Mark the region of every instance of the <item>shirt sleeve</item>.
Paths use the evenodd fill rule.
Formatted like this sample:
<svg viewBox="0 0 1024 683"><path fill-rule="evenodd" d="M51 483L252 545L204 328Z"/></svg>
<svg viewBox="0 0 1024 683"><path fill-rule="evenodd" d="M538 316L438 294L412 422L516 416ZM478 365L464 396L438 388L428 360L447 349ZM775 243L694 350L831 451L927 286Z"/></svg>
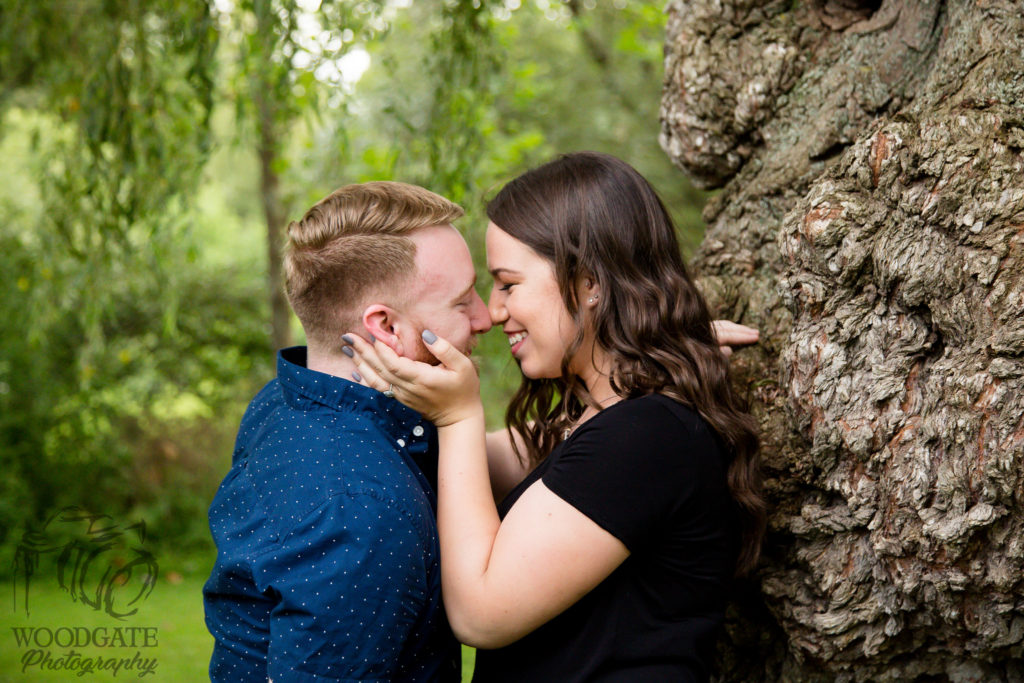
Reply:
<svg viewBox="0 0 1024 683"><path fill-rule="evenodd" d="M570 438L542 478L546 487L621 541L634 552L665 529L671 516L695 501L700 488L707 485L717 468L707 466L717 459L717 449L709 430L697 414L678 406L674 410L661 403L672 399L652 396L616 404L586 423Z"/></svg>
<svg viewBox="0 0 1024 683"><path fill-rule="evenodd" d="M316 681L386 681L400 677L396 668L406 641L413 637L429 594L427 561L417 529L395 504L368 493L335 495L302 520L281 540L280 549L268 553L255 564L256 585L277 600L270 616L270 640L267 657L269 678L276 683L304 683Z"/></svg>

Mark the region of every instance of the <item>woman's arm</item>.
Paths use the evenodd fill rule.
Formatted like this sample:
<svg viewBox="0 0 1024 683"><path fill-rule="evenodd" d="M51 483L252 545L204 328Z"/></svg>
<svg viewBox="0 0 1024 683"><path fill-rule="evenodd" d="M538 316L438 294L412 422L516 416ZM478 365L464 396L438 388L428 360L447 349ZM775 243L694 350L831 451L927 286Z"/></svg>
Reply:
<svg viewBox="0 0 1024 683"><path fill-rule="evenodd" d="M504 521L500 521L490 491L484 447L483 409L439 429L439 493L438 522L441 544L443 597L450 624L459 640L476 648L497 648L514 642L569 608L615 570L630 554L622 542L538 482L530 486L514 505Z"/></svg>

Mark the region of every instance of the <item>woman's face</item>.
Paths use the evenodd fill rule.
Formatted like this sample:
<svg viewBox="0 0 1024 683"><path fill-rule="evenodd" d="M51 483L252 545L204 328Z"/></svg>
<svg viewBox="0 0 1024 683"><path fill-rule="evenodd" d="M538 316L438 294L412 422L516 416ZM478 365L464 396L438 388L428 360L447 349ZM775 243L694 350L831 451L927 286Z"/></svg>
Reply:
<svg viewBox="0 0 1024 683"><path fill-rule="evenodd" d="M517 360L524 375L532 379L556 378L561 376L561 363L567 348L575 336L576 326L565 306L556 281L552 264L523 243L512 237L492 222L488 226L486 233L486 245L488 268L495 280L488 304L492 323L502 327L509 340L511 353Z"/></svg>

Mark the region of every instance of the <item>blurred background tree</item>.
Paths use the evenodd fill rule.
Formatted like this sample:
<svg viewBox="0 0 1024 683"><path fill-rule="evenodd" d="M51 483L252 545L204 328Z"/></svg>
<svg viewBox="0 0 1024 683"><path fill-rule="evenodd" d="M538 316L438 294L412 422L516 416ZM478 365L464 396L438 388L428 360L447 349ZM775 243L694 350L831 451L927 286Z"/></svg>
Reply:
<svg viewBox="0 0 1024 683"><path fill-rule="evenodd" d="M692 250L703 232L699 215L704 199L671 165L656 143L664 21L660 2L517 0L381 1L255 0L150 0L143 2L0 0L0 298L5 315L0 325L0 466L0 574L10 570L10 555L23 529L65 504L145 519L166 563L202 575L212 560L205 508L228 465L238 419L254 392L274 375L273 350L303 337L281 294L279 260L284 226L342 183L396 178L426 186L465 205L468 214L461 222L483 276L483 202L508 178L561 152L591 148L622 156L653 181L678 221L685 250ZM518 372L500 335L487 335L479 349L490 423L497 427Z"/></svg>

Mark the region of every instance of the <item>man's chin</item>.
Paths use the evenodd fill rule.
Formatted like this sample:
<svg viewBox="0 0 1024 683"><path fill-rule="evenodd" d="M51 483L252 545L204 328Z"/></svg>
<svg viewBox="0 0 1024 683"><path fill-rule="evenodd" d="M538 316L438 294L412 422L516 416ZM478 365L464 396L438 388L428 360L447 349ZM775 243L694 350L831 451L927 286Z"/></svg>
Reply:
<svg viewBox="0 0 1024 683"><path fill-rule="evenodd" d="M475 336L471 336L465 343L456 347L462 354L467 356L471 356L479 340Z"/></svg>

